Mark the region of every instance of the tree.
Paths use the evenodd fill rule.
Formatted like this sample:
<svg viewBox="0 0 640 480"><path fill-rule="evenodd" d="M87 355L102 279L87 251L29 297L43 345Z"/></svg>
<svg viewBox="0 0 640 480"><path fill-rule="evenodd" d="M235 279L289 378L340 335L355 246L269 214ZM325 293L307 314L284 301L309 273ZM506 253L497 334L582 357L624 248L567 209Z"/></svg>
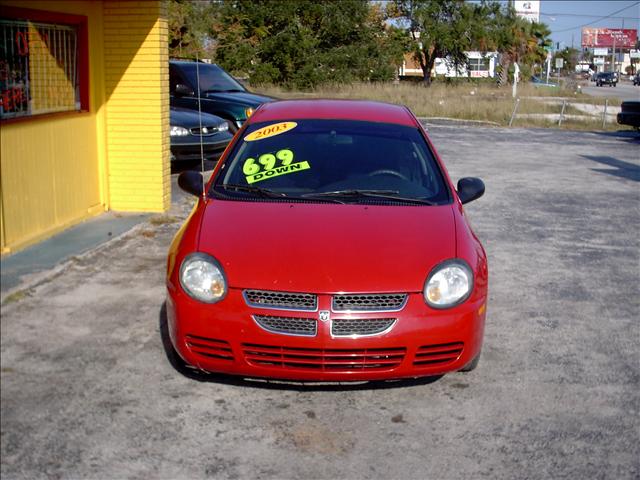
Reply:
<svg viewBox="0 0 640 480"><path fill-rule="evenodd" d="M468 59L465 52L471 49L472 45L481 42L484 35L484 25L487 5L483 2L478 4L469 3L462 0L396 0L389 7L390 16L403 20L407 23L412 40L411 52L423 71L423 79L426 85L431 84L431 73L437 57L445 59L456 67L463 64L467 64Z"/></svg>
<svg viewBox="0 0 640 480"><path fill-rule="evenodd" d="M487 34L491 44L500 54L500 64L499 85L507 84L507 74L511 65L515 62L525 65L530 68L537 64L543 63L547 54L545 47L551 46L550 31L544 23L531 22L516 15L512 7L508 7L504 10L494 5L491 22L489 22L490 28Z"/></svg>
<svg viewBox="0 0 640 480"><path fill-rule="evenodd" d="M168 4L169 55L172 57L183 58L194 58L197 56L202 57L204 53L206 41L206 36L208 28L208 22L215 14L216 4L211 2L201 0L197 1L183 0L170 0Z"/></svg>
<svg viewBox="0 0 640 480"><path fill-rule="evenodd" d="M397 34L387 35L382 14L379 8L365 0L343 0L338 2L329 0L282 0L277 2L265 0L221 0L220 19L212 26L211 33L216 40L216 61L235 74L248 75L252 83L269 82L300 88L311 88L322 82L349 82L355 80L387 80L393 78L395 65L398 61Z"/></svg>
<svg viewBox="0 0 640 480"><path fill-rule="evenodd" d="M558 58L563 58L563 66L562 70L566 72L573 72L578 62L578 58L580 54L580 51L573 48L567 47L562 50L558 52L554 55L554 61Z"/></svg>

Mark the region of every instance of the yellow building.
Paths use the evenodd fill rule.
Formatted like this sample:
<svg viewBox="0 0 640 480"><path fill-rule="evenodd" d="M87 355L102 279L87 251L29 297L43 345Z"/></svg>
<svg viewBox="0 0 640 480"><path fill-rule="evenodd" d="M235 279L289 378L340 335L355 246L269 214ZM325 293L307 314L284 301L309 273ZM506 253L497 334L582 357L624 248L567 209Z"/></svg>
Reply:
<svg viewBox="0 0 640 480"><path fill-rule="evenodd" d="M15 251L90 217L109 210L159 212L170 207L168 40L166 3L161 0L137 1L90 1L0 0L0 246L3 254Z"/></svg>

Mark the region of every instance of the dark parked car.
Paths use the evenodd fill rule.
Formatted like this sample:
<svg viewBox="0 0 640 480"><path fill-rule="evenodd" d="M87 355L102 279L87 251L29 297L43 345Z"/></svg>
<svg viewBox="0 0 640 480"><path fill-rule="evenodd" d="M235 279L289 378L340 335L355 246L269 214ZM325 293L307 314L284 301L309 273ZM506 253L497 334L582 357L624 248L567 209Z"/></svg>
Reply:
<svg viewBox="0 0 640 480"><path fill-rule="evenodd" d="M275 100L273 98L251 93L240 83L218 65L192 61L175 61L170 61L170 93L172 106L198 110L198 102L202 111L221 117L228 121L230 132L235 133L259 105Z"/></svg>
<svg viewBox="0 0 640 480"><path fill-rule="evenodd" d="M636 86L640 85L640 71L638 74L637 72L633 78L633 85Z"/></svg>
<svg viewBox="0 0 640 480"><path fill-rule="evenodd" d="M600 72L596 74L595 82L598 87L602 86L606 84L607 85L615 87L618 81L618 75L614 72Z"/></svg>
<svg viewBox="0 0 640 480"><path fill-rule="evenodd" d="M229 132L227 121L217 116L205 113L199 115L197 111L181 108L171 107L170 116L171 161L195 161L201 159L201 139L202 141L202 152L207 160L217 160L233 137Z"/></svg>
<svg viewBox="0 0 640 480"><path fill-rule="evenodd" d="M619 124L632 126L639 130L640 130L640 101L626 101L621 103L621 110L617 117L617 121Z"/></svg>

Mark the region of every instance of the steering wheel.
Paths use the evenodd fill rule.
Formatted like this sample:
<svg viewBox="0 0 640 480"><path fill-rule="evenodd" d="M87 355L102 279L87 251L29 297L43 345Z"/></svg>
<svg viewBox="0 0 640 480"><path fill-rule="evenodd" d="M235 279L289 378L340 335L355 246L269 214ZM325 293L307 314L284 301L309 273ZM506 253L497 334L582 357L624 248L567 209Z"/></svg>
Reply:
<svg viewBox="0 0 640 480"><path fill-rule="evenodd" d="M408 182L410 181L406 176L394 170L388 169L379 169L368 174L368 176L387 175L394 176L399 178Z"/></svg>

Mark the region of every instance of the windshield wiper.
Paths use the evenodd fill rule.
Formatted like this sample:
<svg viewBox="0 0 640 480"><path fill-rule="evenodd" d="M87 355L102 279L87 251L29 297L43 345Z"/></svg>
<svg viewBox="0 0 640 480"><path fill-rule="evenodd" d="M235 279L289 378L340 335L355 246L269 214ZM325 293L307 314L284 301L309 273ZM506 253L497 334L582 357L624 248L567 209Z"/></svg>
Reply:
<svg viewBox="0 0 640 480"><path fill-rule="evenodd" d="M288 197L285 193L278 192L268 189L249 185L229 184L221 184L220 187L227 189L244 192L255 193L261 196L269 198L277 198Z"/></svg>
<svg viewBox="0 0 640 480"><path fill-rule="evenodd" d="M429 205L437 205L434 203L427 200L415 198L402 197L398 195L400 191L394 190L378 190L356 189L347 189L343 190L305 194L301 197L331 197L378 198L392 200L402 202Z"/></svg>

